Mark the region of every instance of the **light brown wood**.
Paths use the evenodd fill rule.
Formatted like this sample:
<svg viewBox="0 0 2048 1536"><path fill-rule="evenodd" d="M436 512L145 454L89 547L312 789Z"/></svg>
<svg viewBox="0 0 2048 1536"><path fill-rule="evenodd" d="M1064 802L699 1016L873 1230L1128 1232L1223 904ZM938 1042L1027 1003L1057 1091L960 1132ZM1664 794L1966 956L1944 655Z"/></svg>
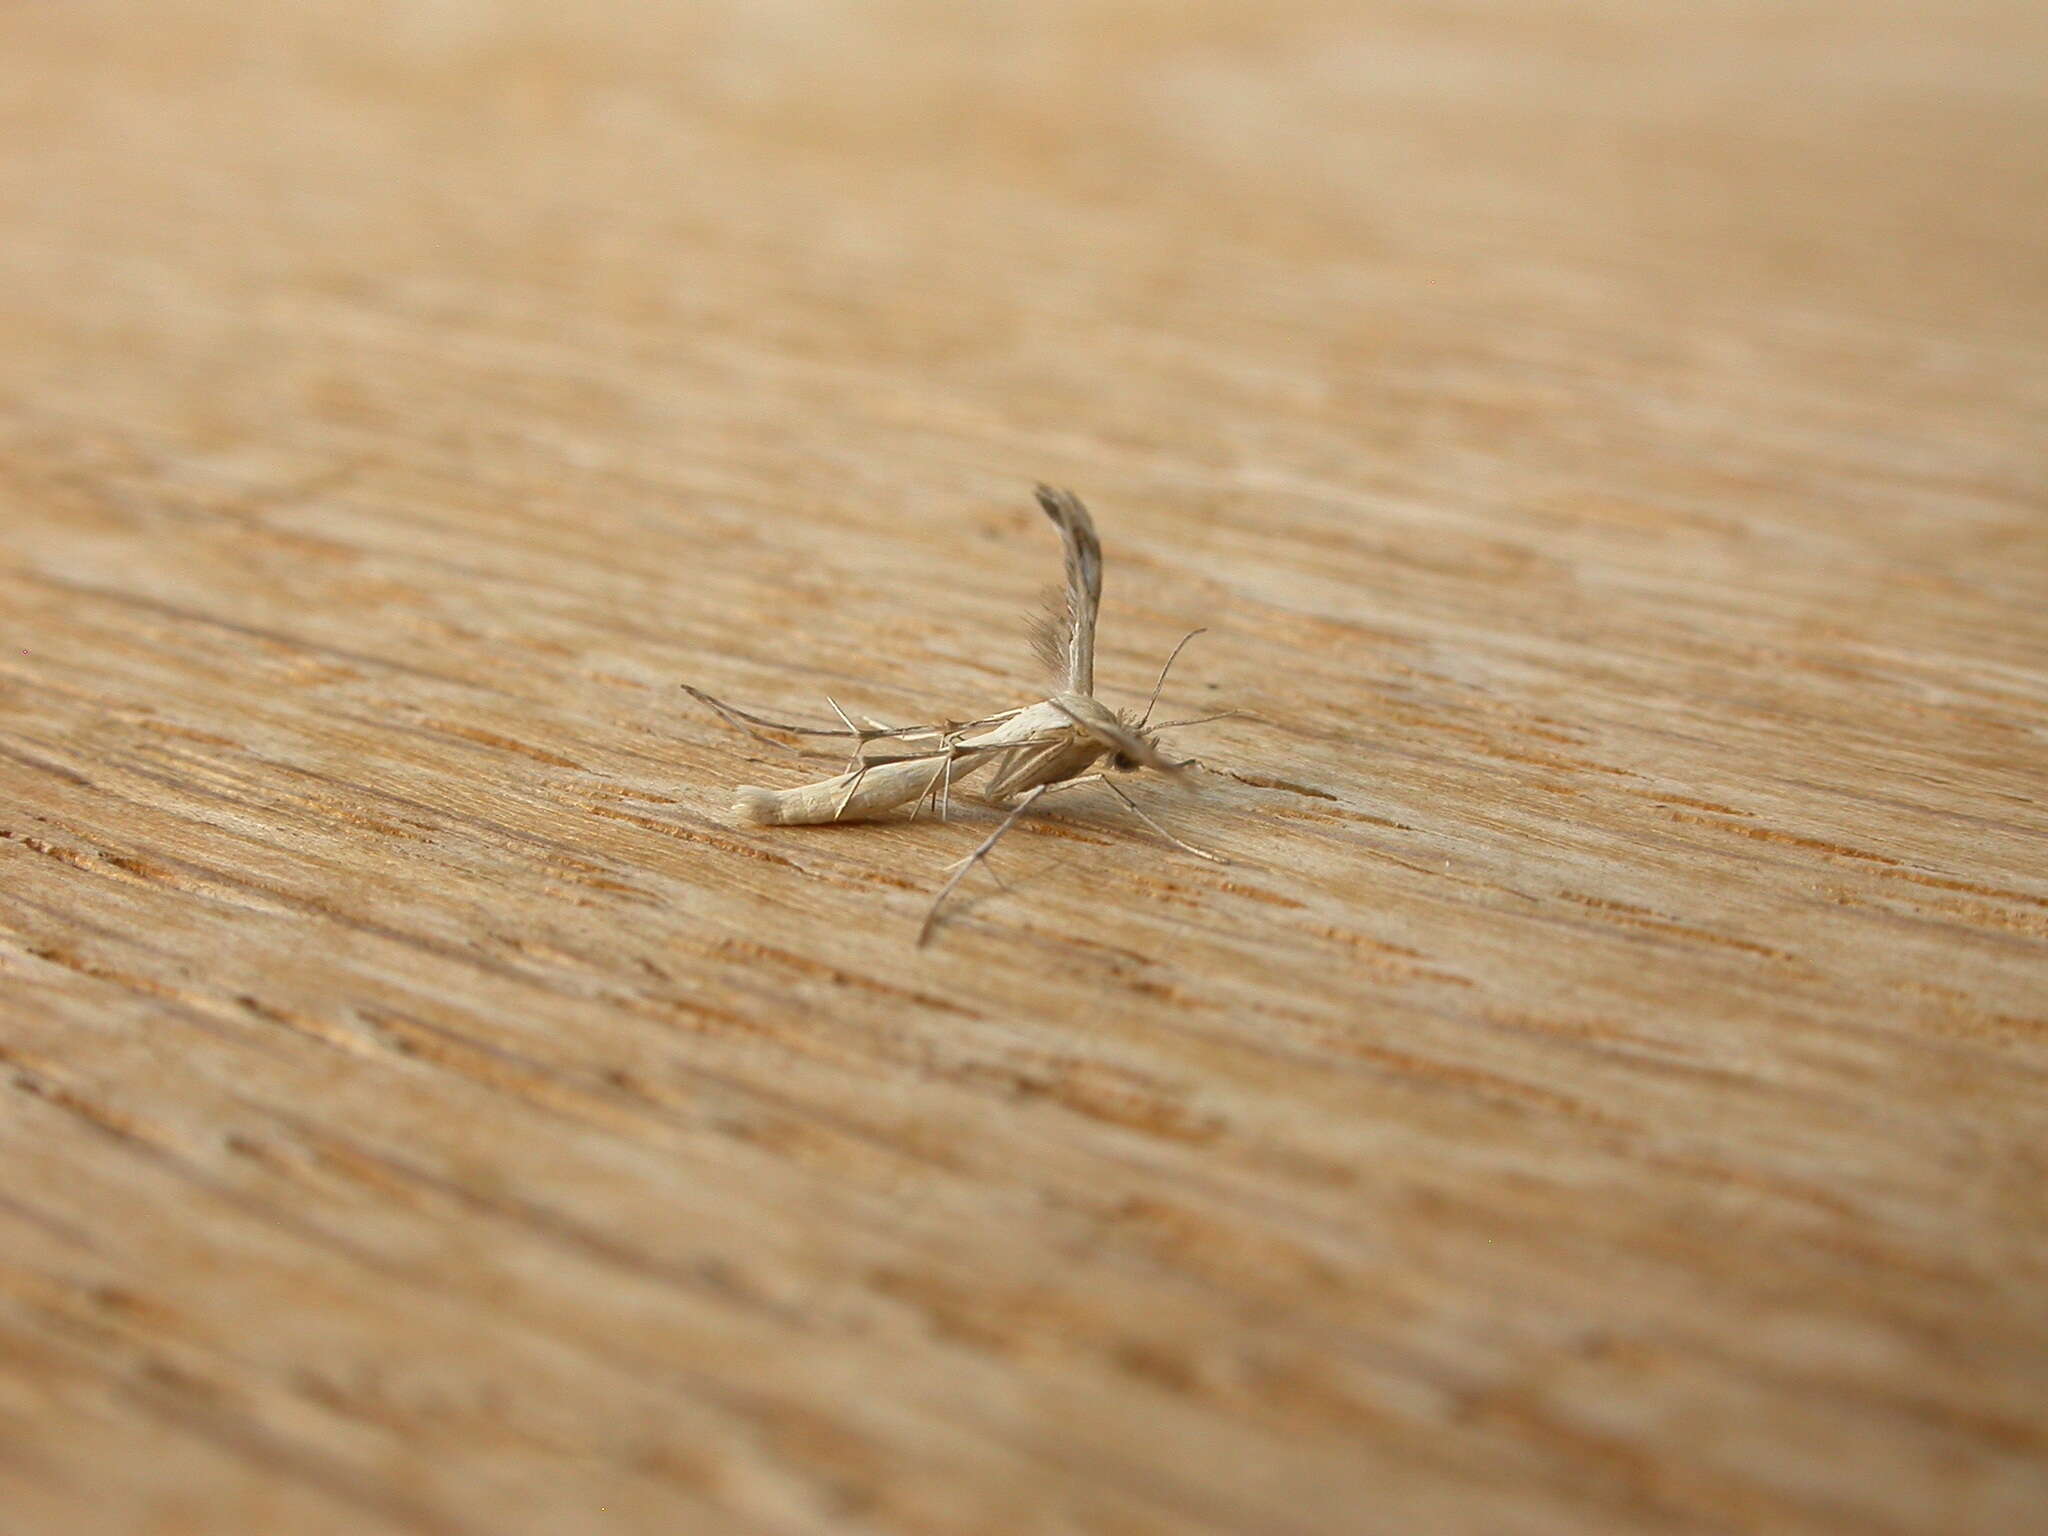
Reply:
<svg viewBox="0 0 2048 1536"><path fill-rule="evenodd" d="M21 1533L1104 1532L2020 1532L2048 1506L2048 103L2048 9L2012 3L1034 4L78 3L0 9L0 1528ZM689 703L683 680L771 714L963 717L1038 696L1021 622L1059 562L1028 488L1042 477L1089 499L1108 553L1098 687L1126 705L1196 623L1167 707L1251 709L1180 743L1239 778L1132 788L1168 827L1236 861L1207 867L1085 793L1017 830L924 952L911 943L932 891L993 820L790 830L733 825L729 789L804 772Z"/></svg>

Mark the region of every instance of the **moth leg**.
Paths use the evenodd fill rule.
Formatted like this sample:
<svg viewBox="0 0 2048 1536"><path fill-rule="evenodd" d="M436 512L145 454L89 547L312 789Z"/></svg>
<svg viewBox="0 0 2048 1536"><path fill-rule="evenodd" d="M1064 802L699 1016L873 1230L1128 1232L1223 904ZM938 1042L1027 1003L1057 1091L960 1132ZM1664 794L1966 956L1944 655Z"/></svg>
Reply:
<svg viewBox="0 0 2048 1536"><path fill-rule="evenodd" d="M896 738L928 734L939 736L944 732L932 727L918 726L891 726L872 717L863 717L864 723L857 724L831 695L825 695L826 702L846 728L844 732L832 733L851 735L865 741L873 739Z"/></svg>
<svg viewBox="0 0 2048 1536"><path fill-rule="evenodd" d="M963 752L958 744L949 742L942 768L939 787L934 797L934 806L941 821L950 820L950 796L954 764Z"/></svg>
<svg viewBox="0 0 2048 1536"><path fill-rule="evenodd" d="M1099 781L1122 801L1128 809L1149 827L1165 839L1183 850L1209 861L1227 865L1230 861L1220 855L1200 848L1185 841L1168 831L1144 811L1122 788L1106 777L1098 775Z"/></svg>
<svg viewBox="0 0 2048 1536"><path fill-rule="evenodd" d="M935 926L941 906L970 870L985 859L994 846L1019 818L1050 786L1040 785L1022 797L998 826L959 866L935 898L920 930L917 943L921 947L927 942Z"/></svg>
<svg viewBox="0 0 2048 1536"><path fill-rule="evenodd" d="M869 764L856 758L857 767L850 765L846 772L850 779L844 794L834 811L832 820L836 822L842 819L853 798L868 770Z"/></svg>
<svg viewBox="0 0 2048 1536"><path fill-rule="evenodd" d="M869 717L864 725L857 724L831 695L825 695L826 702L847 729L831 734L853 736L854 743L843 772L852 773L867 762L864 756L867 746L878 740L914 740L917 736L930 735L945 744L946 734L937 728L913 726L901 727L890 726Z"/></svg>
<svg viewBox="0 0 2048 1536"><path fill-rule="evenodd" d="M950 820L950 801L953 761L966 753L965 740L969 732L986 722L970 722L965 724L953 725L940 736L948 753L939 814L942 821ZM1009 711L1010 716L1020 711Z"/></svg>
<svg viewBox="0 0 2048 1536"><path fill-rule="evenodd" d="M932 774L913 804L911 819L915 820L929 800L933 812L939 812L941 787L942 781L949 785L952 762L958 749L948 744L940 753L932 754L939 759L934 765Z"/></svg>
<svg viewBox="0 0 2048 1536"><path fill-rule="evenodd" d="M1099 772L1050 783L1043 787L1048 791L1059 791L1098 782L1106 782L1105 775Z"/></svg>
<svg viewBox="0 0 2048 1536"><path fill-rule="evenodd" d="M1002 891L1009 893L1012 888L1008 881L1004 879L991 861L986 866L986 871ZM969 863L975 856L971 854L942 866L942 872L949 872Z"/></svg>
<svg viewBox="0 0 2048 1536"><path fill-rule="evenodd" d="M869 733L854 722L830 695L825 695L826 702L846 727L848 732L856 738L843 772L850 774L855 773L862 763L864 750L870 737Z"/></svg>
<svg viewBox="0 0 2048 1536"><path fill-rule="evenodd" d="M960 757L968 755L968 750L962 743L963 731L948 738L949 751L942 794L943 800L940 812L941 820L950 820L950 801L954 762ZM977 764L973 764L967 771L972 772Z"/></svg>

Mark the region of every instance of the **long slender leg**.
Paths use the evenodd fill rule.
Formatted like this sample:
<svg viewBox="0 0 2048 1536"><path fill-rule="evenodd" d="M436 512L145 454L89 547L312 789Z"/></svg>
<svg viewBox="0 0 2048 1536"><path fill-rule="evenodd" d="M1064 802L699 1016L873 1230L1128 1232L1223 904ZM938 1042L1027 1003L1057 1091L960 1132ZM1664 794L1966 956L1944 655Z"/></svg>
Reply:
<svg viewBox="0 0 2048 1536"><path fill-rule="evenodd" d="M1145 824L1174 845L1203 859L1222 864L1231 862L1221 856L1188 843L1168 831L1145 812L1122 788L1106 777L1101 777L1100 782L1114 794Z"/></svg>
<svg viewBox="0 0 2048 1536"><path fill-rule="evenodd" d="M912 807L912 820L923 814L928 803L934 815L938 812L941 782L946 778L951 752L949 747L934 765L933 772L918 800Z"/></svg>
<svg viewBox="0 0 2048 1536"><path fill-rule="evenodd" d="M843 817L866 774L870 765L856 758L858 768L850 767L846 772L850 777L846 790L834 812L832 820L836 822Z"/></svg>
<svg viewBox="0 0 2048 1536"><path fill-rule="evenodd" d="M1094 773L1044 786L1048 791L1068 789L1091 783L1100 783L1118 797L1141 821L1168 841L1188 852L1213 862L1227 865L1231 861L1221 856L1188 843L1172 834L1152 818L1124 791L1104 773Z"/></svg>
<svg viewBox="0 0 2048 1536"><path fill-rule="evenodd" d="M935 898L919 933L917 943L921 947L927 942L935 926L941 906L974 865L986 858L992 848L1020 817L1050 786L1040 785L1022 797L998 826L959 866Z"/></svg>
<svg viewBox="0 0 2048 1536"><path fill-rule="evenodd" d="M1100 780L1102 774L1092 774L1071 779L1044 784L1031 791L1032 795L1056 793ZM982 850L978 850L942 866L945 871L957 870L979 858ZM1000 884L1004 884L991 865L989 872ZM1022 806L1012 807L1010 814L1014 814Z"/></svg>
<svg viewBox="0 0 2048 1536"><path fill-rule="evenodd" d="M911 819L916 820L928 801L934 813L939 813L942 786L950 786L952 760L958 753L958 746L948 743L937 756L932 773L913 805Z"/></svg>
<svg viewBox="0 0 2048 1536"><path fill-rule="evenodd" d="M1043 786L1047 792L1055 792L1103 781L1105 776L1098 772L1055 782Z"/></svg>
<svg viewBox="0 0 2048 1536"><path fill-rule="evenodd" d="M944 738L948 748L939 814L942 821L950 820L950 800L954 762L962 754L961 733L956 732Z"/></svg>
<svg viewBox="0 0 2048 1536"><path fill-rule="evenodd" d="M830 695L826 695L826 701L833 711L856 739L843 772L851 775L863 762L863 756L868 741L873 738L873 733L856 726L854 722Z"/></svg>

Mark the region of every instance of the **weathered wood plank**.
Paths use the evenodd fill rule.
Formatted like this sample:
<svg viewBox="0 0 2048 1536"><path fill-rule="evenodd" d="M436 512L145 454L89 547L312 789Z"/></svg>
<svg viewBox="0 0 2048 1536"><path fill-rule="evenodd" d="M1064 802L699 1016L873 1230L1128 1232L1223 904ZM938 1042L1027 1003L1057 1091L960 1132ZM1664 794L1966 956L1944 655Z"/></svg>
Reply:
<svg viewBox="0 0 2048 1536"><path fill-rule="evenodd" d="M1004 1531L2013 1532L2048 1500L2048 463L2047 19L2036 5L1192 4L1036 7L219 5L9 7L0 108L0 1524L40 1532ZM1133 792L1230 867L1202 865L1083 795L1016 832L924 952L910 943L942 872L991 822L773 830L730 823L729 786L803 771L688 704L683 680L776 714L963 717L1037 696L1020 624L1059 558L1027 491L1044 478L1089 498L1109 556L1098 687L1127 703L1195 623L1168 707L1252 711L1182 738L1225 775Z"/></svg>

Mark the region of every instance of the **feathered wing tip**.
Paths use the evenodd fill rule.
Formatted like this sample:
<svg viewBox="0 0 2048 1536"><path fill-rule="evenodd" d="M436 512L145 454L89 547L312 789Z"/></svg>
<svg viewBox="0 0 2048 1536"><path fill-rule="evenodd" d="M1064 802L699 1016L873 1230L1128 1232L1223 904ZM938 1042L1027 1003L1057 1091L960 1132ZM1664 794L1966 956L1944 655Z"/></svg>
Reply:
<svg viewBox="0 0 2048 1536"><path fill-rule="evenodd" d="M1051 632L1064 642L1064 672L1068 691L1092 696L1094 641L1102 578L1100 546L1087 508L1070 492L1039 484L1035 493L1040 507L1061 532L1065 561L1066 597L1064 626Z"/></svg>
<svg viewBox="0 0 2048 1536"><path fill-rule="evenodd" d="M1034 655L1058 685L1065 688L1068 671L1072 629L1063 594L1058 587L1047 587L1042 595L1041 610L1028 619L1026 633Z"/></svg>

